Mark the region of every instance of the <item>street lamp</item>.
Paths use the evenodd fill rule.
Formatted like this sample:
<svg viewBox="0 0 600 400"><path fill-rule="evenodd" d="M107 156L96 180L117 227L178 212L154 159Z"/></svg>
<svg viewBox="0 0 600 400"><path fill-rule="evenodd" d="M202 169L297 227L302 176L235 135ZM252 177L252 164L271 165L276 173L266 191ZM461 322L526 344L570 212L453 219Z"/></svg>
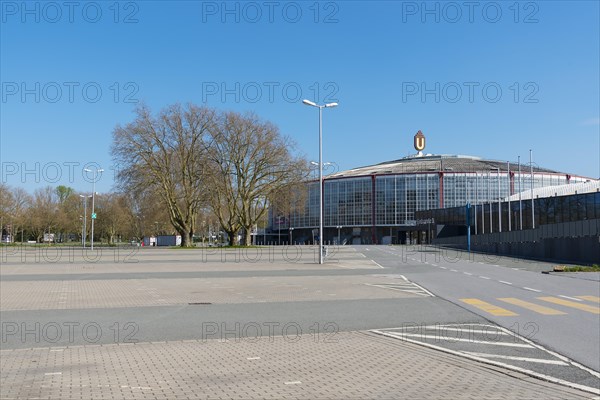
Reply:
<svg viewBox="0 0 600 400"><path fill-rule="evenodd" d="M522 219L523 215L522 200L522 195L521 180L522 182L521 173L521 169L520 156L518 156L518 170L519 182L518 186L519 194L519 229L522 230L523 228L523 223Z"/></svg>
<svg viewBox="0 0 600 400"><path fill-rule="evenodd" d="M95 194L96 196L95 188L95 184L98 179L98 176L105 170L101 169L97 169L97 167L94 172L93 186L92 197L92 203L91 226L91 250L93 250L94 246L94 222L96 218L95 209ZM92 172L92 170L85 167L84 171L87 172Z"/></svg>
<svg viewBox="0 0 600 400"><path fill-rule="evenodd" d="M510 198L512 194L511 187L511 178L510 167L510 163L511 162L507 161L507 168L508 188L508 192L507 190L508 196L508 201L507 205L508 213L508 229L509 233L512 229L512 225L511 220L512 217L511 212L511 203Z"/></svg>
<svg viewBox="0 0 600 400"><path fill-rule="evenodd" d="M492 206L492 199L490 185L491 187L491 178L490 173L488 170L487 177L487 194L489 205L489 228L490 233L493 233Z"/></svg>
<svg viewBox="0 0 600 400"><path fill-rule="evenodd" d="M498 167L496 168L491 168L491 170L496 170L497 172L498 193L498 211L499 215L498 216L499 232L502 232L501 215L501 204L500 185L500 168Z"/></svg>
<svg viewBox="0 0 600 400"><path fill-rule="evenodd" d="M323 170L322 147L322 112L323 108L330 108L338 106L338 103L333 102L323 105L319 105L311 101L305 99L303 102L306 105L318 108L319 110L319 182L319 264L323 264L323 250L324 252L323 243Z"/></svg>
<svg viewBox="0 0 600 400"><path fill-rule="evenodd" d="M292 227L289 228L290 236L290 245L293 245L293 232L294 228Z"/></svg>
<svg viewBox="0 0 600 400"><path fill-rule="evenodd" d="M331 166L334 164L330 162L324 162L323 164L322 162L323 168L323 170L327 170L327 167ZM311 160L310 164L316 167L317 167L316 169L318 170L318 167L319 163L312 161Z"/></svg>
<svg viewBox="0 0 600 400"><path fill-rule="evenodd" d="M532 229L535 229L535 213L534 192L534 177L533 170L532 155L532 151L530 148L529 152L530 156L529 158L530 160L529 165L530 163L531 184L530 192L531 198L531 209L532 225Z"/></svg>
<svg viewBox="0 0 600 400"><path fill-rule="evenodd" d="M86 235L87 229L87 199L93 196L91 195L79 195L82 199L84 206L83 220L82 233L82 247L85 248Z"/></svg>

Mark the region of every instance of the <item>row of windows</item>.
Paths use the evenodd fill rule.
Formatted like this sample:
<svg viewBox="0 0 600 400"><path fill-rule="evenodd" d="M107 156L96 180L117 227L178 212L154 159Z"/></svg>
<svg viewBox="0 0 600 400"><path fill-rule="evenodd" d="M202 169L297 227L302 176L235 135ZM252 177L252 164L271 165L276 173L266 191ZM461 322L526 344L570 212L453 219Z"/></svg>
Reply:
<svg viewBox="0 0 600 400"><path fill-rule="evenodd" d="M438 173L375 176L375 186L371 176L325 181L324 188L324 226L370 226L374 215L376 225L413 225L418 218L414 215L417 211L462 206L468 203L475 204L487 204L528 189L532 186L531 174L513 174L510 180L506 173L497 174L493 171L489 173L446 173L443 177L443 198L440 202L440 177ZM290 227L317 227L319 222L319 183L314 181L307 184L304 204L286 212L271 212L271 228L276 229L286 229ZM565 175L535 174L533 181L533 187L553 186L567 183ZM573 177L572 182L578 181ZM480 211L485 208L479 207Z"/></svg>

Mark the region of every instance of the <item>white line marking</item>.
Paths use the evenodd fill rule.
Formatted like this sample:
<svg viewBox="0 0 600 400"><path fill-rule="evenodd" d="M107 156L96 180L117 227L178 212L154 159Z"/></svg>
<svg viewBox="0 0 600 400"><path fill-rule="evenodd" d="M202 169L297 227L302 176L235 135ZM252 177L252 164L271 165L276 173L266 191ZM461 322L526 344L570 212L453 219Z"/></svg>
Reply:
<svg viewBox="0 0 600 400"><path fill-rule="evenodd" d="M426 289L419 285L413 282L413 285L417 286L419 288L428 294L432 297L436 297L435 295Z"/></svg>
<svg viewBox="0 0 600 400"><path fill-rule="evenodd" d="M380 268L383 269L385 268L378 263L373 260L370 261L372 262Z"/></svg>
<svg viewBox="0 0 600 400"><path fill-rule="evenodd" d="M531 362L534 363L538 363L555 365L559 365L568 366L569 364L562 361L556 360L539 359L523 357L507 356L500 355L494 354L481 353L465 351L464 353L469 354L476 356L490 358L496 358L510 360Z"/></svg>
<svg viewBox="0 0 600 400"><path fill-rule="evenodd" d="M429 339L442 340L446 339L450 342L456 342L454 341L474 343L495 345L500 346L512 347L527 348L533 348L533 346L528 344L513 343L492 341L484 341L468 339L464 339L452 337L441 335L431 335L415 334L400 332L388 332L392 335L402 338L405 336L410 337L416 337L424 339Z"/></svg>
<svg viewBox="0 0 600 400"><path fill-rule="evenodd" d="M490 280L491 278L484 276L479 276L479 278L486 279L486 280Z"/></svg>
<svg viewBox="0 0 600 400"><path fill-rule="evenodd" d="M567 296L563 295L560 295L557 297L561 297L567 299L574 300L580 302L584 301L583 300L572 297Z"/></svg>
<svg viewBox="0 0 600 400"><path fill-rule="evenodd" d="M406 282L411 284L419 288L430 295L432 297L436 297L435 295L426 289L419 285L415 283L408 280L404 275L400 275L400 277L406 281Z"/></svg>
<svg viewBox="0 0 600 400"><path fill-rule="evenodd" d="M471 276L474 274L467 272L463 272L463 274Z"/></svg>
<svg viewBox="0 0 600 400"><path fill-rule="evenodd" d="M62 375L62 372L51 372L49 373L48 373L43 374L47 376L50 375Z"/></svg>
<svg viewBox="0 0 600 400"><path fill-rule="evenodd" d="M258 360L261 358L259 357L247 357L247 360Z"/></svg>
<svg viewBox="0 0 600 400"><path fill-rule="evenodd" d="M498 327L500 329L520 339L525 342L530 344L535 347L548 353L559 359L564 361L576 367L585 371L598 378L600 378L600 372L594 370L584 366L562 355L551 350L545 348L540 345L536 344L530 340L513 332L506 328ZM600 390L596 389L598 393L600 395Z"/></svg>
<svg viewBox="0 0 600 400"><path fill-rule="evenodd" d="M435 267L439 266L436 264L434 264L432 263L431 265Z"/></svg>
<svg viewBox="0 0 600 400"><path fill-rule="evenodd" d="M377 284L371 284L365 283L365 285L391 290L404 292L423 296L428 296L435 297L435 295L415 284L409 288L399 287L390 286L382 284L381 285ZM415 287L413 286L417 286L419 289ZM422 292L427 292L425 293Z"/></svg>
<svg viewBox="0 0 600 400"><path fill-rule="evenodd" d="M541 290L539 290L527 287L523 287L523 289L535 292L541 292Z"/></svg>
<svg viewBox="0 0 600 400"><path fill-rule="evenodd" d="M448 269L446 267L441 266L438 268L444 269Z"/></svg>
<svg viewBox="0 0 600 400"><path fill-rule="evenodd" d="M496 361L467 354L463 352L452 350L439 346L407 338L404 338L405 341L431 348L451 354L460 356L492 365L499 366L513 370L535 377L552 382L564 385L565 386L582 390L596 394L600 394L600 390L590 387L570 382L550 376L538 373L527 369ZM386 332L375 330L371 330L371 332L385 336L396 338L398 338L394 335ZM581 368L578 364L572 363L572 364ZM546 350L538 346L534 346L540 348ZM589 369L585 369L591 373ZM550 354L553 353L547 350Z"/></svg>
<svg viewBox="0 0 600 400"><path fill-rule="evenodd" d="M449 270L453 272L459 272L457 270L453 269Z"/></svg>
<svg viewBox="0 0 600 400"><path fill-rule="evenodd" d="M494 331L478 330L466 328L465 329L461 328L454 328L442 325L436 326L438 325L433 325L431 326L426 326L422 328L427 329L431 329L433 328L440 329L440 328L445 331L450 331L469 332L478 333L489 334L491 333L495 335L497 334L500 335L508 335L508 334L501 331Z"/></svg>
<svg viewBox="0 0 600 400"><path fill-rule="evenodd" d="M511 285L513 284L510 282L500 280L499 282L504 284Z"/></svg>
<svg viewBox="0 0 600 400"><path fill-rule="evenodd" d="M293 385L300 384L303 382L299 381L291 381L289 382L284 382L285 385Z"/></svg>

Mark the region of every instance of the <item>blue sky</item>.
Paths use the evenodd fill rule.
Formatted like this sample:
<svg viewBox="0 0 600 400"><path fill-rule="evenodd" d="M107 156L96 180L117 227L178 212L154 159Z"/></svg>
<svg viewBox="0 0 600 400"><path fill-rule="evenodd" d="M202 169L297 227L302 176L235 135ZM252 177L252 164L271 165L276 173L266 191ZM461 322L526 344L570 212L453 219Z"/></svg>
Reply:
<svg viewBox="0 0 600 400"><path fill-rule="evenodd" d="M420 129L427 136L427 153L473 155L492 159L527 162L532 148L536 164L564 172L596 178L600 176L600 118L600 10L598 1L472 2L472 9L463 2L377 2L345 1L303 2L141 1L77 2L71 7L62 2L2 2L0 53L2 91L0 109L2 182L32 191L40 186L66 184L80 191L91 191L91 184L82 177L81 168L97 165L107 170L97 185L97 191L111 191L113 182L110 148L114 126L132 121L136 100L156 110L171 104L191 102L227 110L252 111L278 125L283 133L296 139L298 151L314 161L318 156L318 110L301 105L301 100L339 101L339 108L324 110L324 159L344 169L396 159L413 153L412 136Z"/></svg>

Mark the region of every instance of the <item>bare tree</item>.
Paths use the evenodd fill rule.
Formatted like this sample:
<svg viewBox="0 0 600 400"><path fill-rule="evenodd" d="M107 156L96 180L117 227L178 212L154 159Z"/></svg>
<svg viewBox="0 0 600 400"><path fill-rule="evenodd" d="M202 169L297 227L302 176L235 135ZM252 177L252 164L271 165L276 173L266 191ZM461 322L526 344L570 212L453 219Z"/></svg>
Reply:
<svg viewBox="0 0 600 400"><path fill-rule="evenodd" d="M8 232L7 228L7 224L12 215L12 211L14 204L13 194L10 187L0 182L0 239L3 239L4 233L6 231Z"/></svg>
<svg viewBox="0 0 600 400"><path fill-rule="evenodd" d="M292 155L294 144L289 137L281 135L279 129L271 123L263 121L253 114L242 115L232 112L221 114L218 123L211 131L213 140L209 151L210 165L212 171L211 194L213 209L230 238L230 244L234 244L233 235L240 227L244 234L244 245L251 245L251 229L267 210L267 203L270 196L287 185L302 181L308 176L307 160Z"/></svg>
<svg viewBox="0 0 600 400"><path fill-rule="evenodd" d="M273 216L279 220L282 218L287 221L286 228L292 227L293 222L296 215L302 215L308 212L309 187L306 183L306 181L297 181L283 185L279 188L271 193L269 197L269 208L271 209Z"/></svg>
<svg viewBox="0 0 600 400"><path fill-rule="evenodd" d="M61 185L54 189L57 203L57 224L58 240L64 241L68 238L68 234L79 233L81 220L80 217L84 213L81 209L79 196L75 194L75 192L73 188Z"/></svg>
<svg viewBox="0 0 600 400"><path fill-rule="evenodd" d="M35 237L37 242L42 242L45 231L49 234L54 233L53 230L56 229L59 215L58 202L55 189L49 186L38 189L34 192L32 203L28 213L28 225L31 232Z"/></svg>
<svg viewBox="0 0 600 400"><path fill-rule="evenodd" d="M115 244L116 238L119 236L128 238L134 235L135 230L134 221L135 219L132 210L129 198L123 194L113 193L109 193L98 197L97 201L98 223L98 231L105 237L110 245Z"/></svg>
<svg viewBox="0 0 600 400"><path fill-rule="evenodd" d="M191 246L193 233L198 213L206 197L204 182L205 172L205 164L203 160L206 152L206 141L208 133L214 122L214 110L189 104L185 107L174 105L162 111L154 118L148 108L142 106L136 110L137 117L135 121L123 127L117 126L113 133L112 154L120 169L117 175L118 186L125 192L148 192L160 198L168 214L170 222L182 238L182 247Z"/></svg>
<svg viewBox="0 0 600 400"><path fill-rule="evenodd" d="M17 239L16 235L20 232L22 241L24 238L24 233L27 220L27 215L32 203L32 197L22 188L17 187L12 190L12 216L11 220L12 228L13 240Z"/></svg>

